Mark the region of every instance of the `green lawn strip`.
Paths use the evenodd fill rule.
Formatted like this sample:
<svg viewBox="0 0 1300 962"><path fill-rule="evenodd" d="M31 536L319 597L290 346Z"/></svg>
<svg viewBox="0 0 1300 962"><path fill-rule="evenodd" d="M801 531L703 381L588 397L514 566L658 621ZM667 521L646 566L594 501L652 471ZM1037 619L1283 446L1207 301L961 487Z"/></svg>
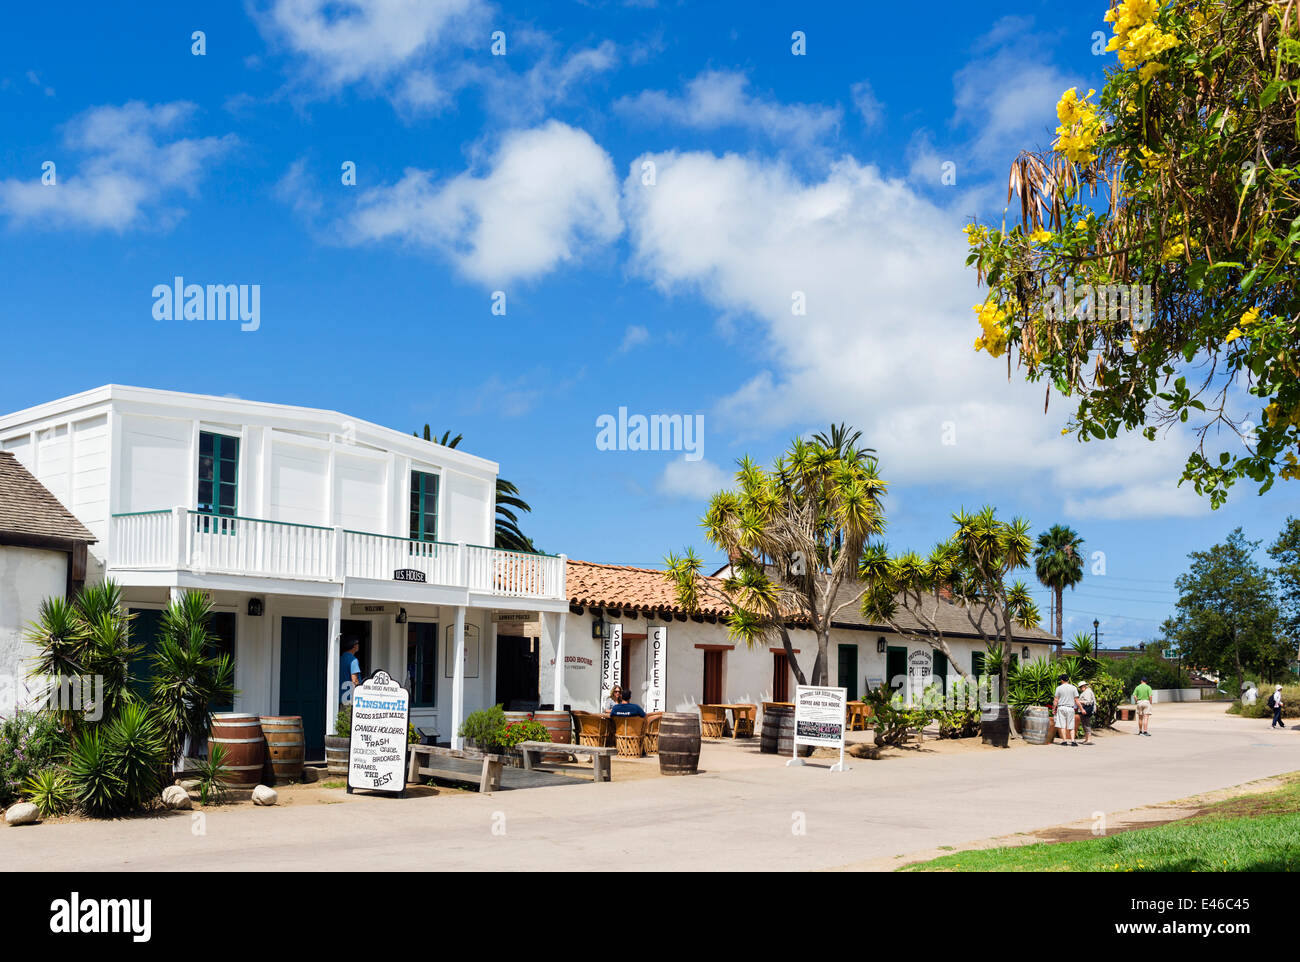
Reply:
<svg viewBox="0 0 1300 962"><path fill-rule="evenodd" d="M1208 805L1194 816L1167 825L1121 832L1102 838L961 852L905 867L899 871L1090 871L1101 872L1155 871L1300 871L1300 778L1293 774L1282 787L1268 792L1237 797Z"/></svg>

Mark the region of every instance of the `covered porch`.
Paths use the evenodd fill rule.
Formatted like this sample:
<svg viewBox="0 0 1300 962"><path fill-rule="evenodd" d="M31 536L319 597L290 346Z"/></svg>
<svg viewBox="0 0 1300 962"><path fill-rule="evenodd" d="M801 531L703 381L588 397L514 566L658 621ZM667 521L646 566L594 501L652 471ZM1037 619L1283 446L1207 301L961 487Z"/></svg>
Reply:
<svg viewBox="0 0 1300 962"><path fill-rule="evenodd" d="M356 639L363 677L380 668L411 689L411 723L440 743L460 747L459 728L467 712L520 696L512 686L542 650L563 649L565 557L505 551L473 545L420 541L383 535L210 514L178 509L114 516L106 575L123 586L126 605L136 615L137 637L147 644L167 603L189 588L207 592L214 605L214 638L234 659L237 697L230 710L303 716L309 759L324 758L324 736L332 731L345 689L340 662L345 642Z"/></svg>

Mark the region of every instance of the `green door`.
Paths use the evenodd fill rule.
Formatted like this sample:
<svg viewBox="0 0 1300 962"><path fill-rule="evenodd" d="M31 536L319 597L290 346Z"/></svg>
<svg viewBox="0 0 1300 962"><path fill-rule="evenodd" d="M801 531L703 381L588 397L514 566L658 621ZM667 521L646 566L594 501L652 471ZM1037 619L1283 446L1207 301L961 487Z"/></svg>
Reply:
<svg viewBox="0 0 1300 962"><path fill-rule="evenodd" d="M840 644L838 648L838 686L846 688L847 700L856 701L860 695L857 682L858 670L858 646L854 644Z"/></svg>
<svg viewBox="0 0 1300 962"><path fill-rule="evenodd" d="M904 646L889 646L887 651L886 684L891 690L897 690L906 685L907 667L907 653L908 649Z"/></svg>
<svg viewBox="0 0 1300 962"><path fill-rule="evenodd" d="M129 609L129 613L132 617L130 632L131 644L141 646L141 650L131 659L130 669L131 675L130 687L134 693L147 703L149 699L149 686L154 674L152 660L157 648L159 631L164 611L157 609Z"/></svg>
<svg viewBox="0 0 1300 962"><path fill-rule="evenodd" d="M940 687L940 691L946 694L947 688L948 658L941 652L936 649L932 651L933 659L933 666L932 683L937 683Z"/></svg>
<svg viewBox="0 0 1300 962"><path fill-rule="evenodd" d="M302 715L307 760L318 760L324 757L324 749L328 644L328 620L322 619L282 617L280 653L279 715Z"/></svg>

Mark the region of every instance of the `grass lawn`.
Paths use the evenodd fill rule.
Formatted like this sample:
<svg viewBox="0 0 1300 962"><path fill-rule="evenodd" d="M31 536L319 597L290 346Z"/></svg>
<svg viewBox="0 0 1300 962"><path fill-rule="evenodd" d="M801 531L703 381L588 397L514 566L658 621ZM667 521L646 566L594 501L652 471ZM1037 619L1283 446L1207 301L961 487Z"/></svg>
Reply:
<svg viewBox="0 0 1300 962"><path fill-rule="evenodd" d="M1300 774L1291 774L1282 788L1210 804L1195 815L1175 823L1088 840L1038 844L963 852L904 867L899 871L1053 871L1118 872L1141 871L1300 871Z"/></svg>

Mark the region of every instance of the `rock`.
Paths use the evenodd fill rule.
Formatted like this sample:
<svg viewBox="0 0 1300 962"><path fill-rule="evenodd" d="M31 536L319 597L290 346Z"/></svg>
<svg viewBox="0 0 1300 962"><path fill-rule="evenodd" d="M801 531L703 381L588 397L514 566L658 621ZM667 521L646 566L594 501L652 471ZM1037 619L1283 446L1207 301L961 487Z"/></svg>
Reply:
<svg viewBox="0 0 1300 962"><path fill-rule="evenodd" d="M12 825L35 824L40 820L37 806L31 803L16 803L8 808L5 813L5 820L7 824Z"/></svg>
<svg viewBox="0 0 1300 962"><path fill-rule="evenodd" d="M195 792L199 790L201 782L197 779L178 779L174 784L188 792Z"/></svg>
<svg viewBox="0 0 1300 962"><path fill-rule="evenodd" d="M863 743L856 743L846 747L846 753L852 757L863 759L874 759L879 758L879 751L874 745L870 745Z"/></svg>
<svg viewBox="0 0 1300 962"><path fill-rule="evenodd" d="M265 806L272 806L277 804L278 800L278 795L275 790L267 786L258 784L252 791L252 800L254 805Z"/></svg>
<svg viewBox="0 0 1300 962"><path fill-rule="evenodd" d="M319 781L321 777L321 773L320 769L310 766L306 766L303 770L303 775L302 780L304 784L311 783L315 783Z"/></svg>
<svg viewBox="0 0 1300 962"><path fill-rule="evenodd" d="M191 799L186 789L178 785L165 787L161 796L164 807L173 810L187 810L191 808Z"/></svg>

